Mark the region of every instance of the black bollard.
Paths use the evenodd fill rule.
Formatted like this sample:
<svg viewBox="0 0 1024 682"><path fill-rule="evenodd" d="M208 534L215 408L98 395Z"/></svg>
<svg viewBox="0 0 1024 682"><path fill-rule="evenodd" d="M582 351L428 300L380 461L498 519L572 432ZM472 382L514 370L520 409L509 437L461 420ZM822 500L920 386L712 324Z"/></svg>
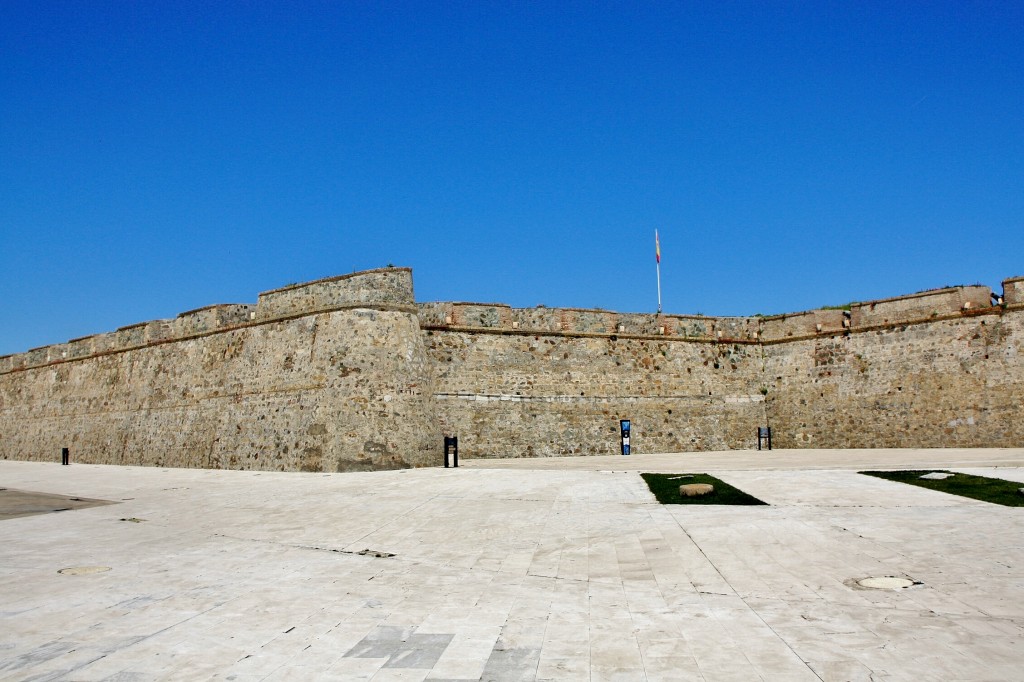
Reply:
<svg viewBox="0 0 1024 682"><path fill-rule="evenodd" d="M444 467L449 469L449 455L451 452L453 459L454 467L458 468L458 440L457 436L450 437L446 436L444 438Z"/></svg>
<svg viewBox="0 0 1024 682"><path fill-rule="evenodd" d="M61 449L62 461L62 465L69 465L69 448L65 447Z"/></svg>

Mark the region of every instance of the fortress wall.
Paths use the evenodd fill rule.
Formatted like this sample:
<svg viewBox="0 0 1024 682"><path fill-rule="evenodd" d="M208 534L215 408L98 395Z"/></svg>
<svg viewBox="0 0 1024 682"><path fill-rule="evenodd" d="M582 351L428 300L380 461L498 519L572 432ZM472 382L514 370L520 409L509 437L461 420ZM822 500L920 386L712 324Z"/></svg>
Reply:
<svg viewBox="0 0 1024 682"><path fill-rule="evenodd" d="M1024 395L1015 322L991 304L990 289L980 286L949 288L852 305L850 310L818 310L761 318L716 318L615 313L572 309L514 309L496 304L433 304L425 323L428 349L437 368L438 407L446 432L461 434L460 445L468 456L511 456L617 453L617 419L632 418L637 452L749 448L755 427L771 420L779 447L876 447L1012 445L1020 442ZM960 349L965 328L979 337ZM716 370L736 364L732 382ZM764 352L763 368L750 360ZM1010 302L1017 290L1004 284ZM991 352L977 356L980 342ZM761 389L767 391L768 403L761 403ZM871 433L870 444L858 434Z"/></svg>
<svg viewBox="0 0 1024 682"><path fill-rule="evenodd" d="M1018 447L1024 437L1024 316L990 307L981 314L968 314L916 324L897 324L852 332L765 346L766 408L776 447ZM922 309L915 307L907 313L918 316Z"/></svg>
<svg viewBox="0 0 1024 682"><path fill-rule="evenodd" d="M760 393L761 354L758 345L746 344L693 343L680 340L611 335L585 336L567 332L505 333L457 330L429 329L425 331L426 348L435 368L436 404L440 422L446 433L459 435L460 454L470 457L517 457L619 453L618 419L632 419L634 452L661 452L744 448L752 446L756 427L764 422L763 397Z"/></svg>
<svg viewBox="0 0 1024 682"><path fill-rule="evenodd" d="M440 432L434 423L430 372L416 315L407 311L412 289L391 288L395 304L378 295L370 309L345 299L344 291L386 290L403 274L380 271L316 284L317 292L289 292L287 304L270 301L276 311L293 317L244 322L249 307L216 307L185 314L169 329L203 332L190 338L151 341L148 332L169 333L166 326L139 325L49 348L72 347L74 356L53 360L56 350L25 354L0 374L0 456L11 459L56 460L62 446L70 447L75 462L276 470L336 471L434 464ZM301 295L318 308L330 301L344 308L305 315L294 302Z"/></svg>
<svg viewBox="0 0 1024 682"><path fill-rule="evenodd" d="M992 306L988 287L953 287L850 306L851 310L817 310L767 317L731 318L610 312L598 309L520 308L484 303L414 303L410 270L389 268L293 285L261 294L258 303L218 305L0 358L0 458L56 460L62 446L71 447L74 461L177 466L330 471L438 464L443 433L460 435L460 453L470 458L619 453L618 419L632 419L634 451L653 452L750 448L756 427L770 422L777 447L1019 446L1024 436L1024 277L1003 282L1003 306Z"/></svg>

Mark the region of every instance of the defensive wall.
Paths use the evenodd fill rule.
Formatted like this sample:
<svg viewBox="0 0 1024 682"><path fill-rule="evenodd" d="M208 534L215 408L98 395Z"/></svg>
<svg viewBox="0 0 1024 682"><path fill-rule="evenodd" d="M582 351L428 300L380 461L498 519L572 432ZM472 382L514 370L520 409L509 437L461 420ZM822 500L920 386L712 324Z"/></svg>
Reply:
<svg viewBox="0 0 1024 682"><path fill-rule="evenodd" d="M296 285L262 293L256 305L220 305L181 314L177 319L149 322L0 359L0 456L11 459L47 460L69 446L74 461L186 467L326 471L420 466L434 463L436 451L431 368L422 342L409 269L386 269Z"/></svg>
<svg viewBox="0 0 1024 682"><path fill-rule="evenodd" d="M1020 447L1024 434L1024 278L1007 279L998 298L985 286L953 287L849 306L849 310L818 310L766 317L720 317L638 314L566 308L514 308L501 304L415 302L410 269L388 268L289 286L260 294L256 304L219 305L0 358L0 458L55 461L62 447L72 448L74 461L192 467L332 471L435 465L440 462L442 434L457 434L462 457L516 457L618 453L618 419L633 420L633 448L640 453L751 448L758 426L771 425L776 447Z"/></svg>

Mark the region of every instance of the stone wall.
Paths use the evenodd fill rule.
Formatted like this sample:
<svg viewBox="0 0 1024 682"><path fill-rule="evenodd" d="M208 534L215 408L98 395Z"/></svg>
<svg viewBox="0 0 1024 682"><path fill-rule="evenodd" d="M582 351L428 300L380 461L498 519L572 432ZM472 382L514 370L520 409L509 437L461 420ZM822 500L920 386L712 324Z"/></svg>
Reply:
<svg viewBox="0 0 1024 682"><path fill-rule="evenodd" d="M287 305L265 293L257 306L217 306L184 314L176 320L147 323L10 358L0 379L0 457L52 461L63 446L70 447L76 462L276 470L332 471L404 467L433 463L439 431L433 421L431 376L414 307L410 271L390 269L287 288ZM372 298L372 308L365 303L370 297L349 301L351 291L389 292ZM293 301L305 299L317 312L305 314Z"/></svg>
<svg viewBox="0 0 1024 682"><path fill-rule="evenodd" d="M1024 434L1024 278L1006 279L998 306L986 286L953 287L828 310L749 318L619 313L596 309L514 308L501 304L414 302L411 270L390 268L284 287L260 294L258 303L214 306L0 358L0 458L56 460L62 447L71 447L74 462L282 470L333 471L436 465L441 461L441 435L458 434L463 457L515 457L619 453L618 420L631 419L636 453L751 448L759 425L771 424L776 447L838 447L1021 446Z"/></svg>
<svg viewBox="0 0 1024 682"><path fill-rule="evenodd" d="M882 300L851 304L848 310L816 310L759 318L731 318L630 314L574 309L515 309L499 304L440 303L420 305L420 318L436 373L437 409L444 431L460 434L460 447L468 456L507 457L618 453L617 419L632 419L635 452L655 452L746 448L755 445L756 426L771 425L777 447L832 447L1017 446L1024 441L1024 368L1021 349L1024 277L1004 281L1005 306L994 305L988 286L950 287Z"/></svg>
<svg viewBox="0 0 1024 682"><path fill-rule="evenodd" d="M855 325L846 333L821 335L791 342L765 345L766 409L776 447L854 448L859 447L1020 447L1024 440L1024 315L998 307L964 309L952 318L947 310L922 321L859 327Z"/></svg>
<svg viewBox="0 0 1024 682"><path fill-rule="evenodd" d="M518 457L564 455L618 454L619 450L618 422L625 417L633 421L633 448L640 453L743 448L751 446L755 427L764 422L763 396L759 393L762 358L758 345L751 344L689 343L675 340L614 335L584 337L571 332L486 333L432 329L426 331L427 351L435 367L435 394L439 420L446 432L460 435L460 453L473 457Z"/></svg>

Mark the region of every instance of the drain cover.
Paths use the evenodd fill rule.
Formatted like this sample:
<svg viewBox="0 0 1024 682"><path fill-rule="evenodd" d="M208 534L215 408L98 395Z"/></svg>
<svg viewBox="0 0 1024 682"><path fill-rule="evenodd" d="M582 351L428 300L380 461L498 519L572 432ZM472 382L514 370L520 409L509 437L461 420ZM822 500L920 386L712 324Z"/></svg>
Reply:
<svg viewBox="0 0 1024 682"><path fill-rule="evenodd" d="M907 578L885 576L887 577L869 577L860 580L856 583L862 587L873 589L901 589L913 586L915 582Z"/></svg>
<svg viewBox="0 0 1024 682"><path fill-rule="evenodd" d="M69 567L58 570L58 573L66 575L86 575L100 573L110 571L111 567L101 566L80 566L76 567Z"/></svg>

